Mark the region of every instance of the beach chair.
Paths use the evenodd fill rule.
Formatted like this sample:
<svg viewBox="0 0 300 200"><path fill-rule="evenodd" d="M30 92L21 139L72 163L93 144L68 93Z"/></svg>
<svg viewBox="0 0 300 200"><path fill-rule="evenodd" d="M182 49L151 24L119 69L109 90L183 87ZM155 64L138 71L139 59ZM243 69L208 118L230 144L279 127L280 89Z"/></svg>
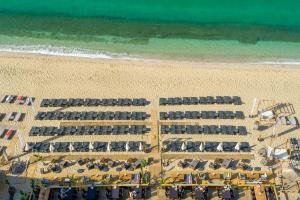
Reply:
<svg viewBox="0 0 300 200"><path fill-rule="evenodd" d="M236 111L235 114L235 118L238 119L244 119L245 117L243 112L241 111Z"/></svg>
<svg viewBox="0 0 300 200"><path fill-rule="evenodd" d="M8 95L3 95L2 97L1 95L0 101L1 103L5 103L6 99L7 99Z"/></svg>
<svg viewBox="0 0 300 200"><path fill-rule="evenodd" d="M242 103L241 98L237 96L233 96L232 99L234 105L241 105Z"/></svg>
<svg viewBox="0 0 300 200"><path fill-rule="evenodd" d="M202 111L201 113L201 117L204 119L209 119L209 116L207 111Z"/></svg>
<svg viewBox="0 0 300 200"><path fill-rule="evenodd" d="M223 97L224 103L225 104L232 104L233 102L232 98L229 96L225 96Z"/></svg>
<svg viewBox="0 0 300 200"><path fill-rule="evenodd" d="M219 104L224 104L224 100L222 96L216 96L216 103Z"/></svg>
<svg viewBox="0 0 300 200"><path fill-rule="evenodd" d="M247 130L245 126L239 126L237 127L239 135L247 135Z"/></svg>
<svg viewBox="0 0 300 200"><path fill-rule="evenodd" d="M18 122L16 121L20 121L21 117L23 114L20 112L18 112L15 117L14 120L14 121Z"/></svg>
<svg viewBox="0 0 300 200"><path fill-rule="evenodd" d="M13 129L9 129L5 132L4 139L9 140L13 137L13 135L15 132L15 130Z"/></svg>
<svg viewBox="0 0 300 200"><path fill-rule="evenodd" d="M199 97L199 104L206 104L207 102L207 98L205 97Z"/></svg>
<svg viewBox="0 0 300 200"><path fill-rule="evenodd" d="M48 107L49 103L49 99L43 99L41 102L40 107Z"/></svg>
<svg viewBox="0 0 300 200"><path fill-rule="evenodd" d="M206 99L206 103L209 104L214 104L216 102L214 98L214 97L211 96L207 96Z"/></svg>

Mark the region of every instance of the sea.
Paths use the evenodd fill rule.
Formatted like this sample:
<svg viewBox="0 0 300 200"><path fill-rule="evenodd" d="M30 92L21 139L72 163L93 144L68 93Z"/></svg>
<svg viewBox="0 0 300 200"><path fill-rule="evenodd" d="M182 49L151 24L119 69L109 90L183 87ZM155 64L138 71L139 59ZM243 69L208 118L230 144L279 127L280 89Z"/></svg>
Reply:
<svg viewBox="0 0 300 200"><path fill-rule="evenodd" d="M139 60L144 59L158 59L177 60L233 62L237 61L258 62L270 64L300 64L300 0L151 0L0 0L0 52L13 52L82 57L94 58Z"/></svg>

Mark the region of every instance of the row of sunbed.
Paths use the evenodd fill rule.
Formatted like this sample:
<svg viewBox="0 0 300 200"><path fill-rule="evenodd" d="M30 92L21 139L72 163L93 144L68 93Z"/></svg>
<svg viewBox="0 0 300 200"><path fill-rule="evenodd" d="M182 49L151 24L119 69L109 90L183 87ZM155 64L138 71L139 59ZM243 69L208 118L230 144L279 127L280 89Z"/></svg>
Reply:
<svg viewBox="0 0 300 200"><path fill-rule="evenodd" d="M113 126L78 126L56 127L52 126L48 127L44 126L40 127L32 127L29 133L29 136L48 136L67 135L108 135L112 134L112 135L133 134L144 134L149 133L151 129L147 127L144 125L115 125Z"/></svg>
<svg viewBox="0 0 300 200"><path fill-rule="evenodd" d="M145 106L151 104L149 103L151 102L144 98L136 98L132 99L126 98L120 98L116 99L112 98L108 99L92 99L88 98L84 99L80 98L71 98L69 99L43 99L41 102L40 106L43 107L64 107L85 106Z"/></svg>
<svg viewBox="0 0 300 200"><path fill-rule="evenodd" d="M230 111L172 111L168 112L160 112L160 120L169 120L190 119L244 119L245 117L243 112L241 111L234 111L236 112Z"/></svg>
<svg viewBox="0 0 300 200"><path fill-rule="evenodd" d="M165 152L217 152L240 152L238 151L245 152L250 152L251 148L248 142L239 142L241 143L235 142L211 142L189 141L185 142L176 140L177 141L164 141L163 144L163 148Z"/></svg>
<svg viewBox="0 0 300 200"><path fill-rule="evenodd" d="M68 142L57 142L53 143L45 142L29 142L25 144L24 151L27 152L38 152L42 153L57 152L103 152L109 151L114 152L127 152L125 151L133 152L144 151L145 143L146 142L140 141L131 141L127 142L123 141L113 142L107 143L109 142L100 142L96 141L98 142L72 142L74 143Z"/></svg>
<svg viewBox="0 0 300 200"><path fill-rule="evenodd" d="M36 120L145 120L149 118L150 118L150 114L148 114L145 112L120 112L116 111L118 112L38 112L36 116L35 117Z"/></svg>
<svg viewBox="0 0 300 200"><path fill-rule="evenodd" d="M18 95L20 96L14 95L4 95L0 97L0 102L3 103L8 103L12 104L13 103L22 105L26 105L30 106L35 100L35 98L33 97L29 97Z"/></svg>
<svg viewBox="0 0 300 200"><path fill-rule="evenodd" d="M164 134L191 134L202 134L200 133L207 134L217 134L236 135L234 134L243 135L247 135L247 130L245 126L222 125L218 126L219 125L202 125L204 126L196 125L169 125L171 126L165 125L161 125L161 133Z"/></svg>
<svg viewBox="0 0 300 200"><path fill-rule="evenodd" d="M212 96L208 96L206 97L178 97L160 98L159 101L159 105L163 106L166 105L189 105L208 104L228 104L241 105L242 103L241 98L237 96L218 96L214 97Z"/></svg>
<svg viewBox="0 0 300 200"><path fill-rule="evenodd" d="M0 113L0 121L6 120L9 121L16 121L14 122L22 121L24 119L25 115L25 113L17 112L12 112L8 113Z"/></svg>

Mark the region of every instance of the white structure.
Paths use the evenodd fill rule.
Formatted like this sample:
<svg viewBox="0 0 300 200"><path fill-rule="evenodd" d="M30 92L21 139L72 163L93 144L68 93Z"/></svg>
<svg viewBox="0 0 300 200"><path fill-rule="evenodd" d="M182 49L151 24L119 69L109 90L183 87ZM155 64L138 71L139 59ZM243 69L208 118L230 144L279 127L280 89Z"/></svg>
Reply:
<svg viewBox="0 0 300 200"><path fill-rule="evenodd" d="M125 147L126 151L129 151L129 143L127 141Z"/></svg>
<svg viewBox="0 0 300 200"><path fill-rule="evenodd" d="M93 142L90 142L89 145L89 149L91 152L94 148Z"/></svg>
<svg viewBox="0 0 300 200"><path fill-rule="evenodd" d="M199 147L199 151L201 152L205 151L204 150L203 144L202 141Z"/></svg>
<svg viewBox="0 0 300 200"><path fill-rule="evenodd" d="M222 143L218 143L220 144L217 146L217 151L221 151L219 152L223 151Z"/></svg>
<svg viewBox="0 0 300 200"><path fill-rule="evenodd" d="M250 117L253 117L253 113L255 108L257 99L255 98L254 98L251 111L250 113Z"/></svg>
<svg viewBox="0 0 300 200"><path fill-rule="evenodd" d="M110 142L108 142L107 147L107 152L110 152Z"/></svg>
<svg viewBox="0 0 300 200"><path fill-rule="evenodd" d="M50 143L49 150L51 152L53 152L54 151L54 147L52 143Z"/></svg>
<svg viewBox="0 0 300 200"><path fill-rule="evenodd" d="M72 142L71 144L70 142L69 147L70 152L74 151L74 148Z"/></svg>
<svg viewBox="0 0 300 200"><path fill-rule="evenodd" d="M139 151L143 151L143 146L141 141L139 144Z"/></svg>
<svg viewBox="0 0 300 200"><path fill-rule="evenodd" d="M185 151L186 149L185 141L184 143L183 141L181 148L182 151Z"/></svg>
<svg viewBox="0 0 300 200"><path fill-rule="evenodd" d="M31 149L30 148L28 144L29 143L25 143L24 151L27 152Z"/></svg>
<svg viewBox="0 0 300 200"><path fill-rule="evenodd" d="M240 151L240 146L239 141L234 148L236 151Z"/></svg>

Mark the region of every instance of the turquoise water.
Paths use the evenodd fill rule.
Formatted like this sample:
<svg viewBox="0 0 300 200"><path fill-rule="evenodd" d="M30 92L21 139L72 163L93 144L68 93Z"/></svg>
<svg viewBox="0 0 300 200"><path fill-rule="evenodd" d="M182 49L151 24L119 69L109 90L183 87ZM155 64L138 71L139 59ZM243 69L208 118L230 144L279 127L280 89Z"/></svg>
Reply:
<svg viewBox="0 0 300 200"><path fill-rule="evenodd" d="M98 54L122 55L122 56L208 60L213 59L278 59L299 60L300 44L300 0L294 0L189 0L64 0L50 0L46 1L34 0L0 0L0 50L40 52L52 52L78 55L83 54L93 55Z"/></svg>

